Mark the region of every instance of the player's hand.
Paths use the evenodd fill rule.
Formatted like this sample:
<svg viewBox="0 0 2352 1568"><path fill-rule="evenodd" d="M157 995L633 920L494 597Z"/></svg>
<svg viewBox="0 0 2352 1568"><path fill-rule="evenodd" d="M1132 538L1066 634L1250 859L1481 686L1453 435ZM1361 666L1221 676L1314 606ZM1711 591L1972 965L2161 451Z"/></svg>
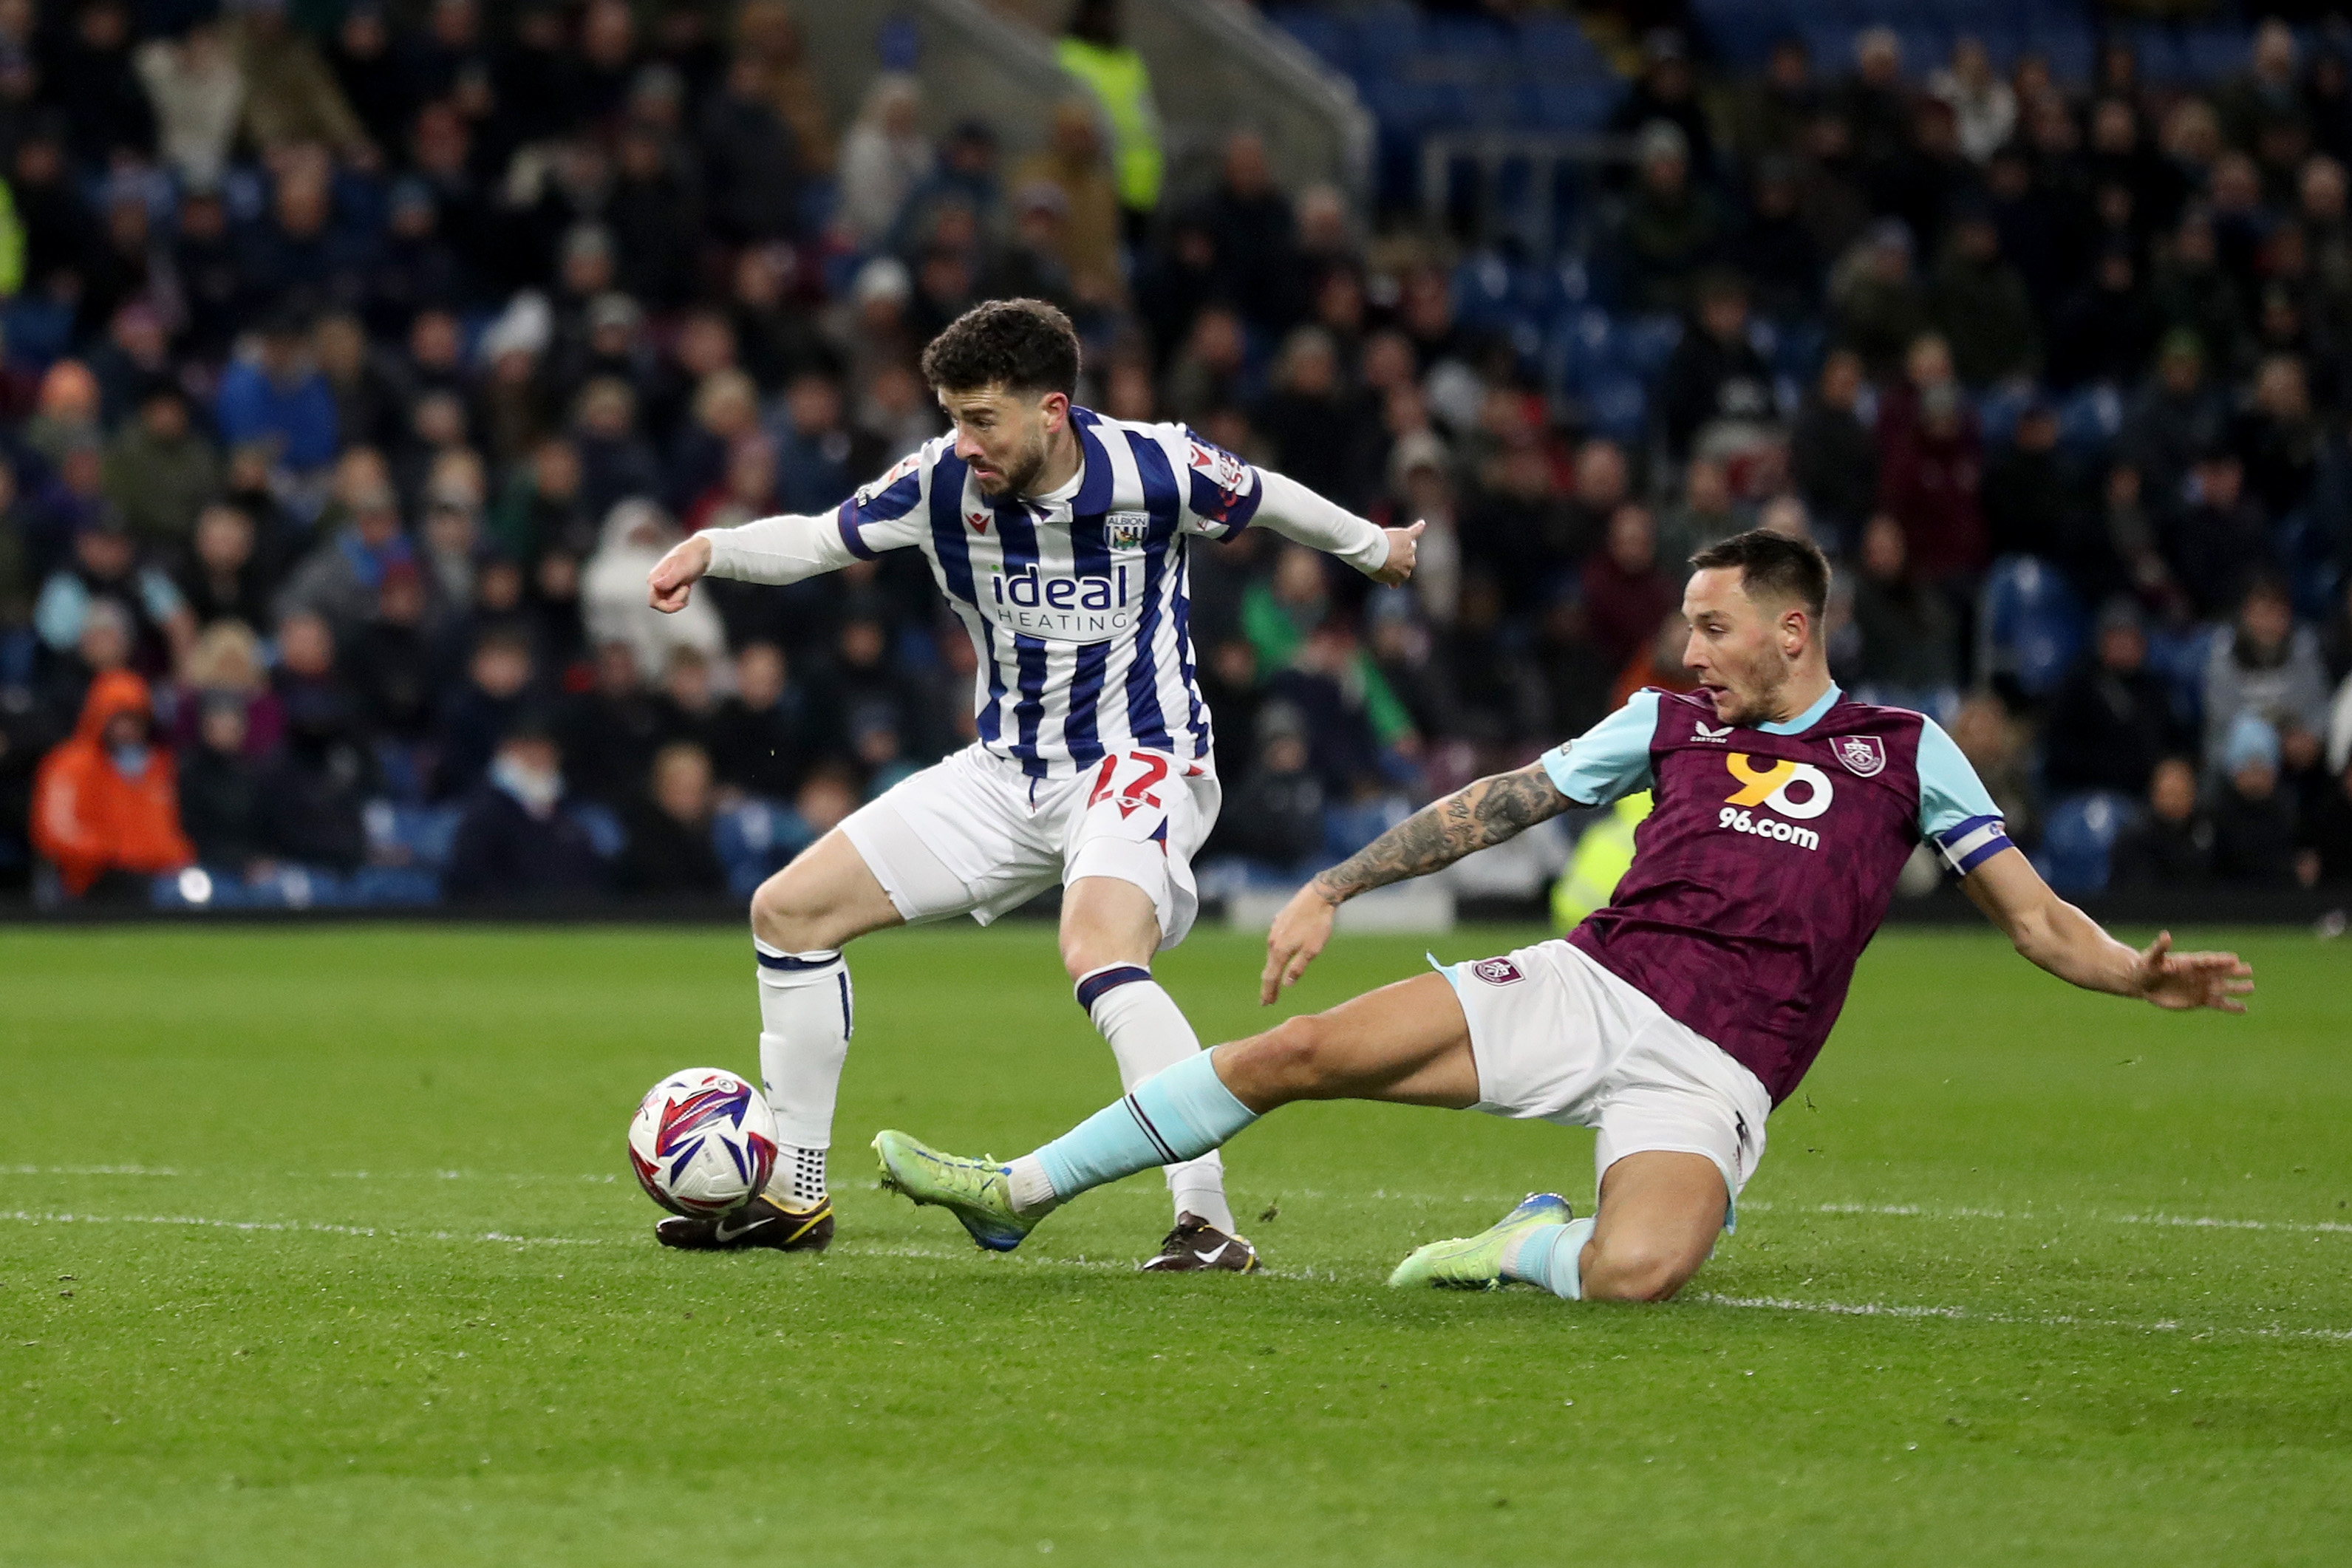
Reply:
<svg viewBox="0 0 2352 1568"><path fill-rule="evenodd" d="M1297 982L1327 944L1332 932L1337 906L1325 898L1311 880L1279 911L1269 931L1266 963L1261 976L1261 1005L1271 1005L1282 989Z"/></svg>
<svg viewBox="0 0 2352 1568"><path fill-rule="evenodd" d="M684 608L688 601L692 584L709 572L711 560L711 546L708 538L698 533L684 540L665 555L649 574L649 602L654 609L673 614Z"/></svg>
<svg viewBox="0 0 2352 1568"><path fill-rule="evenodd" d="M1406 528L1384 530L1388 544L1388 555L1382 566L1370 574L1373 581L1386 586L1401 586L1412 576L1416 562L1418 539L1426 528L1426 521L1417 521Z"/></svg>
<svg viewBox="0 0 2352 1568"><path fill-rule="evenodd" d="M2137 958L2134 978L2137 994L2154 1005L2168 1010L2212 1009L2242 1014L2246 1009L2242 998L2252 993L2252 968L2234 953L2212 952L2173 952L2171 933L2164 931Z"/></svg>

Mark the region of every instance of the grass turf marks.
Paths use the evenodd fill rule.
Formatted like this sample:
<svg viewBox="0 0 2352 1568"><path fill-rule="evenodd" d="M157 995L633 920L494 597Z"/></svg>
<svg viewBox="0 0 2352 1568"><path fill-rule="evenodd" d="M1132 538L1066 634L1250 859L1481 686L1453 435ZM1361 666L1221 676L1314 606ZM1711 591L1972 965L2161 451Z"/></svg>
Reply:
<svg viewBox="0 0 2352 1568"><path fill-rule="evenodd" d="M0 952L0 1563L737 1561L883 1563L1129 1563L1529 1561L1879 1563L2336 1562L2352 1525L2352 1094L2346 953L2295 935L2242 937L2264 987L2249 1019L2180 1018L2067 992L1984 936L1890 934L1865 957L1847 1017L1799 1099L1776 1114L1738 1234L1672 1309L1580 1310L1530 1293L1396 1295L1380 1281L1412 1244L1479 1227L1538 1184L1590 1201L1590 1135L1398 1107L1300 1106L1252 1129L1229 1153L1234 1200L1273 1276L1140 1278L1129 1271L1167 1226L1164 1191L1143 1175L1059 1213L1013 1258L982 1257L946 1217L873 1191L863 1140L887 1123L961 1151L1019 1152L1098 1106L1117 1085L1039 928L897 933L856 949L860 1011L834 1160L843 1238L824 1259L664 1254L620 1154L625 1119L647 1083L684 1065L753 1066L751 965L739 932L392 929L10 933ZM1257 1027L1255 943L1205 933L1158 965L1206 1037ZM1325 956L1298 1000L1318 1006L1419 968L1421 942L1354 939ZM1526 934L1462 933L1443 956L1480 956Z"/></svg>

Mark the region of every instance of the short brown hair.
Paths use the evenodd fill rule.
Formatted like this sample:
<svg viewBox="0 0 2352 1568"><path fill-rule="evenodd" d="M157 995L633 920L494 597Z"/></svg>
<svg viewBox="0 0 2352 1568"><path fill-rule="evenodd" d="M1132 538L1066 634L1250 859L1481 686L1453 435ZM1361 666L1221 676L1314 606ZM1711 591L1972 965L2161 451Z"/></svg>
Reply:
<svg viewBox="0 0 2352 1568"><path fill-rule="evenodd" d="M1825 615L1832 568L1822 552L1809 540L1795 539L1763 529L1754 529L1730 537L1693 553L1689 563L1696 570L1738 569L1742 587L1752 600L1770 595L1797 600L1818 624Z"/></svg>
<svg viewBox="0 0 2352 1568"><path fill-rule="evenodd" d="M1080 341L1068 317L1053 304L1032 298L989 301L969 310L942 331L924 350L919 367L934 391L966 392L998 385L1013 392L1075 394L1080 364Z"/></svg>

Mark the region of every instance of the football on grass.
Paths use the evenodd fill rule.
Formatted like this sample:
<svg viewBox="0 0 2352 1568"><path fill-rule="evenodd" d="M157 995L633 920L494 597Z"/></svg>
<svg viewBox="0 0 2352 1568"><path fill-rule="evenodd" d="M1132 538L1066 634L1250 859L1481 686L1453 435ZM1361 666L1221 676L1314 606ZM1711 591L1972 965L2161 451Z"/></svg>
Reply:
<svg viewBox="0 0 2352 1568"><path fill-rule="evenodd" d="M683 1216L720 1215L741 1205L764 1186L775 1163L776 1144L772 1111L761 1092L747 1081L721 1068L690 1068L661 1079L644 1098L629 1127L628 1146L631 1163L641 1185L658 1205Z"/></svg>

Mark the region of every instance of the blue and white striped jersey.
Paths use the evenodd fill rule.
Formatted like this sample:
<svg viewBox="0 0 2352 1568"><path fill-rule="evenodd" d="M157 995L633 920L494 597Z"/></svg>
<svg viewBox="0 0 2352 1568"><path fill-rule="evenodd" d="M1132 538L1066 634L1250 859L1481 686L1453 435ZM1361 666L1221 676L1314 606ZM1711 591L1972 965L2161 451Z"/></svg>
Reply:
<svg viewBox="0 0 2352 1568"><path fill-rule="evenodd" d="M981 744L1037 778L1062 778L1082 772L1108 752L1146 748L1209 766L1212 721L1199 690L1191 634L1187 538L1223 539L1250 524L1265 494L1265 474L1179 425L1117 421L1075 406L1070 413L1085 458L1079 476L1062 489L1045 497L984 497L948 435L936 438L845 501L835 515L842 542L859 559L908 545L922 550L944 595L971 637L978 661L974 705Z"/></svg>

